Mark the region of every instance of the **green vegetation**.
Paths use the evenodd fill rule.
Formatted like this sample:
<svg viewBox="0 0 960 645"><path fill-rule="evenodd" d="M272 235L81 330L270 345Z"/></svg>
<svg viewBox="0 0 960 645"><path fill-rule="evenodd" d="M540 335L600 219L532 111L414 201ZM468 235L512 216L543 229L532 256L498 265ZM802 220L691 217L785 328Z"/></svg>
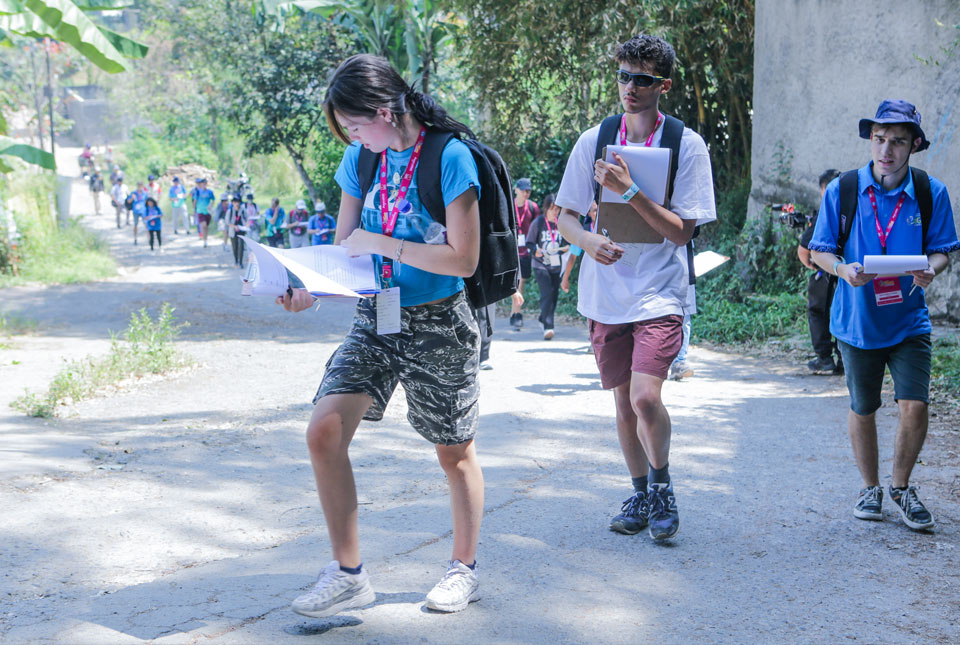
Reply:
<svg viewBox="0 0 960 645"><path fill-rule="evenodd" d="M71 283L97 280L115 274L115 263L109 255L107 246L99 237L82 227L79 218L70 220L58 226L50 210L55 178L49 173L38 174L28 171L21 171L8 178L8 187L13 194L9 202L20 236L16 246L7 238L5 227L0 228L0 287L31 282L56 283Z"/></svg>
<svg viewBox="0 0 960 645"><path fill-rule="evenodd" d="M931 371L931 389L935 396L943 396L960 402L960 341L955 334L950 338L934 340Z"/></svg>
<svg viewBox="0 0 960 645"><path fill-rule="evenodd" d="M11 407L34 417L53 417L60 405L88 398L107 387L115 386L125 379L142 377L147 374L159 374L190 365L191 361L176 350L173 344L183 324L174 323L173 309L168 303L164 303L156 319L152 319L145 309L132 313L130 322L123 339L112 337L110 352L106 356L98 358L92 357L67 363L52 381L47 392L43 395L27 392L12 403Z"/></svg>

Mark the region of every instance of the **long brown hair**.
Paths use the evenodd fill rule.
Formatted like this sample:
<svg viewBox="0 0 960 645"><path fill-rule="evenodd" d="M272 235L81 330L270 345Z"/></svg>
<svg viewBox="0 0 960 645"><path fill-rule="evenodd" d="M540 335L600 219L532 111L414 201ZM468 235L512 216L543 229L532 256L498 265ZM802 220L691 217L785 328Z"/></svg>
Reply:
<svg viewBox="0 0 960 645"><path fill-rule="evenodd" d="M439 130L465 134L471 138L476 138L468 126L454 119L431 97L412 88L391 65L386 59L368 54L359 54L346 59L332 74L327 87L323 108L331 132L343 142L350 144L351 140L336 120L334 112L347 115L374 118L379 108L388 108L397 120L408 113L423 124Z"/></svg>

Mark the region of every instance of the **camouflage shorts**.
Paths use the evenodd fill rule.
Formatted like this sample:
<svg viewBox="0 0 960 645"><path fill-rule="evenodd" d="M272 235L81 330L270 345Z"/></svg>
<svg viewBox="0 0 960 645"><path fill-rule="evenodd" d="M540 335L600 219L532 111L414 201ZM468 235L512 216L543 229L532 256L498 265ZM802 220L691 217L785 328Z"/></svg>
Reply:
<svg viewBox="0 0 960 645"><path fill-rule="evenodd" d="M361 299L357 306L352 328L341 345L328 360L324 377L313 400L314 404L327 394L364 393L372 397L373 403L364 415L364 420L379 421L398 382L403 385L408 405L408 419L414 429L431 443L447 445L461 444L474 437L478 421L478 381L480 333L465 294L461 292L438 303L401 308L401 333L379 336L376 331L376 298Z"/></svg>

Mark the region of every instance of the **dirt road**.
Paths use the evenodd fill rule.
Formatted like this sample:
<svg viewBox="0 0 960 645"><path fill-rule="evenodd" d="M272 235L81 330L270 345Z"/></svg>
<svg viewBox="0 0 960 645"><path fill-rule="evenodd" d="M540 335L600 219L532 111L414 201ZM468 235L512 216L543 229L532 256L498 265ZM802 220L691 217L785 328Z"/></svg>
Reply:
<svg viewBox="0 0 960 645"><path fill-rule="evenodd" d="M104 216L86 220L105 235L122 268L121 276L101 283L59 287L25 287L0 291L0 311L37 321L38 329L0 354L0 641L13 643L374 642L378 643L737 642L956 642L960 637L960 459L956 432L938 425L931 433L914 478L939 521L936 533L918 534L905 529L888 506L884 523L858 522L851 512L859 481L846 436L847 393L840 378L807 376L802 368L692 348L696 377L664 386L674 428L671 462L683 528L667 546L608 532L607 523L628 493L629 481L616 441L610 393L601 391L583 327L560 327L556 339L545 343L534 329L514 334L499 320L489 372L483 372L478 447L486 479L486 509L479 554L482 600L458 615L431 614L422 608L422 596L442 575L451 544L446 486L432 449L407 426L403 396L395 396L382 423L362 425L351 451L360 497L361 547L378 596L375 606L321 621L290 613L288 603L331 557L302 435L325 361L347 329L353 309L343 304L290 316L263 299L241 298L232 259L216 242L205 250L194 237L169 235L162 255L152 254ZM179 319L190 323L179 344L199 365L173 377L125 384L116 392L68 407L59 419L47 421L22 417L6 406L24 388L45 386L64 358L105 352L110 338L140 306L155 311L163 301L174 304ZM879 414L883 482L888 484L896 413L890 399ZM89 209L89 194L78 182L73 199L79 214Z"/></svg>

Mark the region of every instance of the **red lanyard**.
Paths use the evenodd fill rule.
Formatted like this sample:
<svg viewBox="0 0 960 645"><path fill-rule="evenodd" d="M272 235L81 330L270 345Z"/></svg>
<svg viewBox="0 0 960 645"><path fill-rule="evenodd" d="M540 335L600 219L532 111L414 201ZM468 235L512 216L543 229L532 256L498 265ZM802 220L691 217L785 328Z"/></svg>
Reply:
<svg viewBox="0 0 960 645"><path fill-rule="evenodd" d="M663 114L658 112L658 117L654 128L646 140L645 147L651 147L653 139L655 133L662 123L664 119ZM620 132L620 146L627 146L626 131L626 125L625 114L621 117Z"/></svg>
<svg viewBox="0 0 960 645"><path fill-rule="evenodd" d="M387 168L388 164L386 149L381 153L380 174L380 201L383 235L392 236L400 210L400 203L404 201L412 180L413 174L419 160L426 132L425 128L421 128L419 135L412 152L398 190L392 211L388 214Z"/></svg>
<svg viewBox="0 0 960 645"><path fill-rule="evenodd" d="M405 198L408 191L419 160L426 133L425 128L421 128L397 192L393 208L388 214L387 168L388 164L386 148L381 154L380 167L380 203L382 228L383 234L391 237L395 228L399 213L401 204L405 202ZM382 265L382 279L389 285L393 273L392 269L393 263L391 258L383 258Z"/></svg>
<svg viewBox="0 0 960 645"><path fill-rule="evenodd" d="M867 188L868 195L875 215L875 221L876 229L881 246L885 251L888 237L898 217L905 200L906 194L902 192L896 204L885 231L881 227L879 221L878 206L873 186Z"/></svg>
<svg viewBox="0 0 960 645"><path fill-rule="evenodd" d="M519 214L519 209L518 212L518 227L522 228L524 221L528 217L530 212L529 199L525 201L523 214Z"/></svg>
<svg viewBox="0 0 960 645"><path fill-rule="evenodd" d="M551 242L556 242L556 233L557 227L551 228L550 226L550 222L544 215L545 222L550 236Z"/></svg>

